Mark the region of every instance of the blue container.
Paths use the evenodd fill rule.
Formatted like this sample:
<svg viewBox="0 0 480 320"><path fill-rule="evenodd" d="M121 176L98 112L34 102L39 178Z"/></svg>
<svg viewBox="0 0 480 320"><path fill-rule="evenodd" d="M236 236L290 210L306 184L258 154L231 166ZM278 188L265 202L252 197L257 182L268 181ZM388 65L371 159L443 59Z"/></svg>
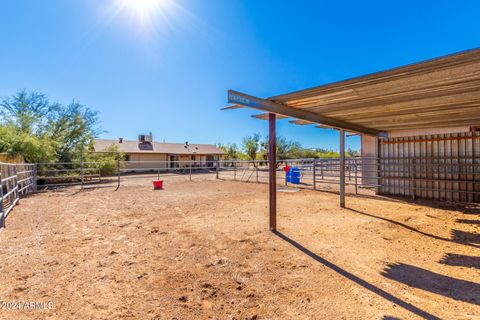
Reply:
<svg viewBox="0 0 480 320"><path fill-rule="evenodd" d="M295 184L300 184L300 180L301 176L300 168L296 167L292 167L287 174L287 182L289 182ZM289 174L291 176L288 178Z"/></svg>

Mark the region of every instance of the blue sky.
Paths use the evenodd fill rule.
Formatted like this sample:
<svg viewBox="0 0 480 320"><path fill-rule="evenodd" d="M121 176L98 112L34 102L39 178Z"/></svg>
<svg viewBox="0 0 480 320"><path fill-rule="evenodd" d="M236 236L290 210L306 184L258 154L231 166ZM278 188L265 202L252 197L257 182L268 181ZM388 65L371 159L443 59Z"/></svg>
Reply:
<svg viewBox="0 0 480 320"><path fill-rule="evenodd" d="M125 0L1 0L0 5L0 96L9 96L21 88L39 91L48 95L51 100L67 103L74 99L100 112L104 138L135 138L137 134L152 131L156 140L172 142L188 141L194 143L241 142L241 138L255 132L267 134L267 123L250 117L253 110L219 111L226 104L228 88L261 97L265 97L340 80L479 46L480 34L480 1L375 1L187 0L163 0L158 9L143 15ZM338 134L332 131L292 125L279 120L278 134L298 141L307 147L338 148ZM347 146L358 148L358 138L347 138Z"/></svg>

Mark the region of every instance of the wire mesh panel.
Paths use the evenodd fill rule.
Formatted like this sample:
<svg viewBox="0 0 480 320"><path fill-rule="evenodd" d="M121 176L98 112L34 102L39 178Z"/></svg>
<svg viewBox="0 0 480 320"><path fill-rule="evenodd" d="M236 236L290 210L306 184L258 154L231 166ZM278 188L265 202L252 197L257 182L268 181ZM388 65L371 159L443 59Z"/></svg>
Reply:
<svg viewBox="0 0 480 320"><path fill-rule="evenodd" d="M479 160L480 132L457 133L419 136L411 137L391 138L380 141L379 177L380 181L379 193L387 195L394 195L409 196L414 199L419 198L458 202L465 202L480 203L480 164Z"/></svg>

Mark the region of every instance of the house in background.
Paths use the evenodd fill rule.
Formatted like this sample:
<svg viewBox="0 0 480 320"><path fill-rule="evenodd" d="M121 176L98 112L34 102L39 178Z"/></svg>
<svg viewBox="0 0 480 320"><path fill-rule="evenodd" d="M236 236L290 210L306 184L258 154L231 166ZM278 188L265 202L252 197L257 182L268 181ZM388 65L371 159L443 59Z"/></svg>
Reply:
<svg viewBox="0 0 480 320"><path fill-rule="evenodd" d="M137 140L124 140L122 137L117 140L94 139L94 152L105 152L112 146L117 147L119 151L125 154L125 160L133 162L125 164L127 167L138 168L173 168L190 166L190 164L197 167L213 167L215 161L221 159L224 154L222 150L213 145L205 144L173 143L158 142L154 141L151 133L147 135L139 135Z"/></svg>

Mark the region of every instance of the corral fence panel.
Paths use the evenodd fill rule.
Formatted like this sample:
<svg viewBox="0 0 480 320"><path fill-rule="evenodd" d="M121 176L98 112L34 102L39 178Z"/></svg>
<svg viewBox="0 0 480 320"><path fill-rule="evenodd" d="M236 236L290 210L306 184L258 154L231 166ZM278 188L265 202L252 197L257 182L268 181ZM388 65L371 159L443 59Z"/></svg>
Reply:
<svg viewBox="0 0 480 320"><path fill-rule="evenodd" d="M19 203L21 198L37 190L37 183L36 174L37 166L36 164L16 163L4 163L0 162L0 227L4 227L6 218L13 208L13 207Z"/></svg>
<svg viewBox="0 0 480 320"><path fill-rule="evenodd" d="M340 160L337 158L327 158L323 159L290 159L277 161L276 169L277 183L281 185L308 188L315 190L325 190L322 186L335 185L340 185ZM245 182L268 183L269 171L269 164L267 160L219 160L219 178ZM346 185L351 185L356 194L362 188L374 189L378 187L377 182L377 160L368 158L347 158L345 161L345 169ZM300 183L291 183L287 181L285 168L286 166L296 170L300 175Z"/></svg>
<svg viewBox="0 0 480 320"><path fill-rule="evenodd" d="M118 161L117 168L117 187L129 182L137 178L149 178L153 180L159 180L165 178L183 178L191 181L196 177L214 177L218 176L218 161L216 160L207 161L191 160L171 160L167 161L159 160L157 161Z"/></svg>
<svg viewBox="0 0 480 320"><path fill-rule="evenodd" d="M99 184L106 181L102 180L101 168L101 164L97 162L61 162L57 163L37 163L37 175L38 187L41 189L46 189L73 186L79 186L82 188L89 185ZM107 175L103 175L104 179Z"/></svg>
<svg viewBox="0 0 480 320"><path fill-rule="evenodd" d="M393 138L386 139L379 142L380 161L379 166L379 194L392 195L407 196L413 199L418 198L457 202L480 203L480 132L466 132L464 133L456 133Z"/></svg>
<svg viewBox="0 0 480 320"><path fill-rule="evenodd" d="M345 159L345 182L351 192L359 193L362 189L373 189L380 194L458 202L480 203L480 132L384 139L379 142L379 158L358 157ZM177 160L163 161L125 161L118 159L107 162L75 162L30 164L22 163L0 163L0 226L4 225L5 218L22 197L39 190L76 186L82 188L104 186L119 187L137 178L156 179L179 177L191 180L195 177L229 180L254 183L269 183L269 164L267 160L236 160L186 161ZM276 168L278 185L290 186L315 190L332 190L333 186L340 184L340 161L337 157L327 159L299 159L277 160ZM287 166L295 170L300 179L299 183L287 182L285 168ZM145 184L142 179L138 183Z"/></svg>

